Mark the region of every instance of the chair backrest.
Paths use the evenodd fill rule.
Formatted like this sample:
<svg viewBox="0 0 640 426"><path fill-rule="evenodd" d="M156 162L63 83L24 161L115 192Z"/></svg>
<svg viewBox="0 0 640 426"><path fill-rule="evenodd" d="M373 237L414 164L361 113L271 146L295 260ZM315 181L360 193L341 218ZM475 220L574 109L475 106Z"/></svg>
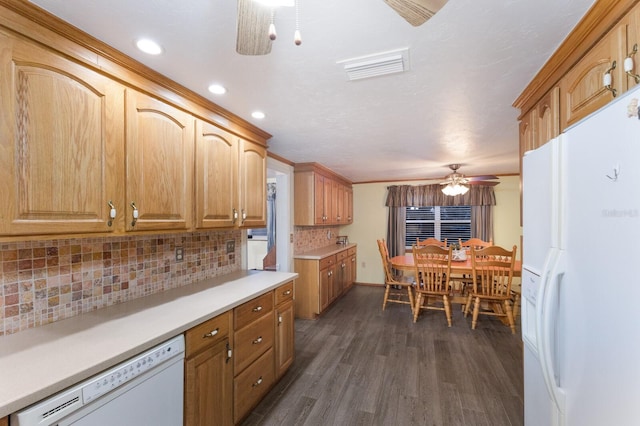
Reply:
<svg viewBox="0 0 640 426"><path fill-rule="evenodd" d="M471 238L468 240L463 242L460 238L459 240L459 244L461 248L469 248L473 247L476 249L480 249L488 247L493 246L493 242L491 241L487 242L478 238Z"/></svg>
<svg viewBox="0 0 640 426"><path fill-rule="evenodd" d="M425 238L427 239L420 241L418 237L416 240L416 245L418 246L422 246L433 245L445 248L447 247L447 240L441 241L435 238Z"/></svg>
<svg viewBox="0 0 640 426"><path fill-rule="evenodd" d="M388 283L395 281L393 274L391 270L390 262L387 245L385 239L380 239L382 240L377 240L377 242L382 261L383 266L385 274L385 282Z"/></svg>
<svg viewBox="0 0 640 426"><path fill-rule="evenodd" d="M505 298L510 297L510 293L515 265L517 248L514 244L512 250L507 250L499 246L491 246L481 249L471 248L472 274L473 279L474 293L486 296L498 298Z"/></svg>
<svg viewBox="0 0 640 426"><path fill-rule="evenodd" d="M415 269L415 279L419 289L431 292L443 292L448 291L451 272L452 246L446 249L436 245L427 245L423 246L413 245L413 253Z"/></svg>

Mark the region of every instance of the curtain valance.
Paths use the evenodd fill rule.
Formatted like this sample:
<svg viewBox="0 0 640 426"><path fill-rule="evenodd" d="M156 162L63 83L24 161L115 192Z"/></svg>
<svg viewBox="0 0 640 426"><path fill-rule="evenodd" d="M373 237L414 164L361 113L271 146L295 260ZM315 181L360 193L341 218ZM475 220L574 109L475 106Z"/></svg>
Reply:
<svg viewBox="0 0 640 426"><path fill-rule="evenodd" d="M466 205L477 206L496 205L495 193L492 186L480 185L470 185L467 193L463 195L452 196L448 196L442 193L440 184L433 184L431 185L399 185L389 186L387 198L385 205L389 207L406 207L451 206Z"/></svg>

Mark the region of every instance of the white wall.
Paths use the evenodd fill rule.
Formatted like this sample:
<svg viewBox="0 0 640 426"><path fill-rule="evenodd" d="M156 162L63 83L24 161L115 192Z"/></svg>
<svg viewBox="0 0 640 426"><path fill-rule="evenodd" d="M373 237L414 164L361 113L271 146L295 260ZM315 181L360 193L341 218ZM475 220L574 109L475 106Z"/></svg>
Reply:
<svg viewBox="0 0 640 426"><path fill-rule="evenodd" d="M354 195L354 224L340 228L341 235L348 235L349 241L358 244L358 257L357 282L382 284L384 280L381 261L376 242L377 239L386 238L387 218L387 208L385 204L387 193L387 186L404 184L415 185L434 183L429 181L411 181L409 182L390 182L353 185ZM494 210L494 244L509 248L516 244L520 253L520 242L521 228L519 224L519 176L514 176L500 177L500 184L495 187L496 203Z"/></svg>

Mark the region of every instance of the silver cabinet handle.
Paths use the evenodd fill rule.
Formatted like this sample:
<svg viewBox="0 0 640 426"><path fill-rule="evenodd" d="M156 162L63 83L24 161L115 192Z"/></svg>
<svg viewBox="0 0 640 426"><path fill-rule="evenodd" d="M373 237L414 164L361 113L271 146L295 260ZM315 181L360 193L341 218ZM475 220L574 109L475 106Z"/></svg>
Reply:
<svg viewBox="0 0 640 426"><path fill-rule="evenodd" d="M291 294L292 292L293 291L289 289L287 290L284 292L283 291L283 295L287 296Z"/></svg>
<svg viewBox="0 0 640 426"><path fill-rule="evenodd" d="M262 306L258 306L254 308L253 307L252 312L260 312L263 308Z"/></svg>
<svg viewBox="0 0 640 426"><path fill-rule="evenodd" d="M218 334L219 330L219 328L215 328L217 329L213 330L210 332L203 335L203 338L208 338L213 337Z"/></svg>
<svg viewBox="0 0 640 426"><path fill-rule="evenodd" d="M254 345L262 343L263 339L262 336L259 336L258 338L252 341L252 345L253 343Z"/></svg>
<svg viewBox="0 0 640 426"><path fill-rule="evenodd" d="M258 380L254 383L253 382L252 387L256 387L262 384L263 380L262 376L260 376Z"/></svg>

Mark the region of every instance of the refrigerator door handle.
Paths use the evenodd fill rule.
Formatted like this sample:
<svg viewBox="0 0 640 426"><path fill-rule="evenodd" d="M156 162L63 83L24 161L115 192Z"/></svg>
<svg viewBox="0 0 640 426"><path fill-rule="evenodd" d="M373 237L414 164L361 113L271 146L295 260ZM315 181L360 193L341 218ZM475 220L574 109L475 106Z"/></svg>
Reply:
<svg viewBox="0 0 640 426"><path fill-rule="evenodd" d="M540 282L536 307L536 338L538 346L538 353L544 379L550 396L557 410L560 419L555 419L554 424L562 424L565 410L565 394L563 389L557 385L555 368L553 360L554 346L555 316L554 307L557 307L560 279L564 272L563 252L555 247L548 252Z"/></svg>

